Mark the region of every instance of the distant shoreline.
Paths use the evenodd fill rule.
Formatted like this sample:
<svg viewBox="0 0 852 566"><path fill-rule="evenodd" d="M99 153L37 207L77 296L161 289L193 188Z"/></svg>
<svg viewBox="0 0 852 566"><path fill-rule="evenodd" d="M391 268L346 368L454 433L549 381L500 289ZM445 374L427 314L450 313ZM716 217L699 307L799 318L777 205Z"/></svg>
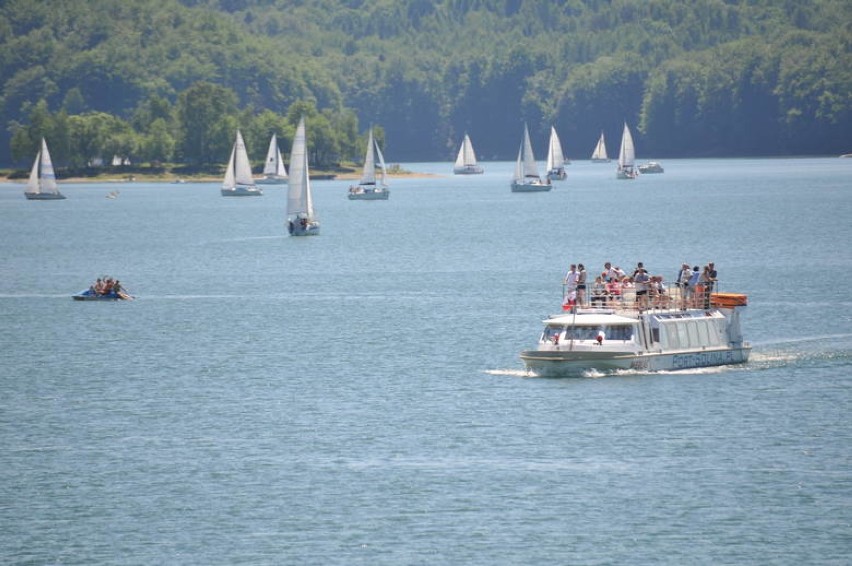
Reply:
<svg viewBox="0 0 852 566"><path fill-rule="evenodd" d="M58 184L99 183L125 183L129 184L134 182L175 184L196 183L212 183L222 181L222 176L187 176L132 174L130 175L107 175L92 177L81 177L57 178ZM360 173L356 172L337 173L331 172L316 172L316 178L312 180L324 180L318 178L333 175L330 180L336 180L357 181L360 177ZM418 172L396 172L388 175L390 179L409 178L432 178L443 177L438 174ZM0 182L25 185L28 179L12 179L0 175Z"/></svg>

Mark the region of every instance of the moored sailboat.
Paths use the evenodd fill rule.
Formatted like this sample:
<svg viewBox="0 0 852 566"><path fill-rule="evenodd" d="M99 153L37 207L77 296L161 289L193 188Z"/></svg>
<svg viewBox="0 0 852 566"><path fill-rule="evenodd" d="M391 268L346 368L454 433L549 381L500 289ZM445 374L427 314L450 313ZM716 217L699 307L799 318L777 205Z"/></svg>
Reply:
<svg viewBox="0 0 852 566"><path fill-rule="evenodd" d="M599 138L594 150L591 156L591 161L597 163L609 163L610 161L607 152L605 141L605 137L603 131L602 131Z"/></svg>
<svg viewBox="0 0 852 566"><path fill-rule="evenodd" d="M469 135L465 134L462 144L460 147L453 169L454 174L468 175L471 174L482 174L484 170L477 162L476 156Z"/></svg>
<svg viewBox="0 0 852 566"><path fill-rule="evenodd" d="M639 176L639 172L635 165L635 148L631 133L625 121L618 160L617 173L617 179L634 179Z"/></svg>
<svg viewBox="0 0 852 566"><path fill-rule="evenodd" d="M277 141L277 135L273 134L271 138L267 153L263 171L263 178L256 181L257 184L270 185L286 184L287 180L287 173Z"/></svg>
<svg viewBox="0 0 852 566"><path fill-rule="evenodd" d="M40 148L35 158L24 194L28 200L59 200L67 198L58 191L54 169L51 158L45 139L42 137Z"/></svg>
<svg viewBox="0 0 852 566"><path fill-rule="evenodd" d="M566 162L560 140L554 127L552 125L550 135L548 153L546 167L548 180L565 180L567 176L565 169L565 162Z"/></svg>
<svg viewBox="0 0 852 566"><path fill-rule="evenodd" d="M247 152L244 140L239 130L236 132L236 139L226 169L225 175L221 189L221 196L258 196L262 195L262 190L255 185Z"/></svg>
<svg viewBox="0 0 852 566"><path fill-rule="evenodd" d="M350 186L348 196L349 200L387 200L389 196L389 190L386 183L386 167L382 153L375 139L371 128L369 132L366 152L362 175L358 184ZM377 176L377 167L380 171ZM375 163L378 157L378 165Z"/></svg>
<svg viewBox="0 0 852 566"><path fill-rule="evenodd" d="M320 224L315 215L311 192L308 162L305 120L301 118L294 137L291 149L287 213L288 217L288 233L293 236L303 236L318 235L320 231Z"/></svg>
<svg viewBox="0 0 852 566"><path fill-rule="evenodd" d="M545 181L540 177L531 144L527 125L525 123L524 130L524 136L519 151L511 187L512 192L533 192L550 191L552 187L549 180Z"/></svg>

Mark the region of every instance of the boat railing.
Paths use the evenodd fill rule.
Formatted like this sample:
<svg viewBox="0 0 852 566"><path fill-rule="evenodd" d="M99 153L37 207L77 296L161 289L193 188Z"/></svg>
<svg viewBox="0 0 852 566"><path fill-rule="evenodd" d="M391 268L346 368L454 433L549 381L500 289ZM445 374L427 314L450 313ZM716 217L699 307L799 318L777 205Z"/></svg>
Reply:
<svg viewBox="0 0 852 566"><path fill-rule="evenodd" d="M695 308L699 309L712 307L715 302L711 296L720 292L719 282L715 281L711 287L699 286L694 289L690 289L673 284L664 284L662 289L651 288L644 294L637 294L635 287L622 287L615 293L606 292L597 294L591 289L587 288L585 293L581 296L574 292L569 294L563 284L563 311L569 311L574 308L589 309L604 309L637 313L658 310L685 309Z"/></svg>

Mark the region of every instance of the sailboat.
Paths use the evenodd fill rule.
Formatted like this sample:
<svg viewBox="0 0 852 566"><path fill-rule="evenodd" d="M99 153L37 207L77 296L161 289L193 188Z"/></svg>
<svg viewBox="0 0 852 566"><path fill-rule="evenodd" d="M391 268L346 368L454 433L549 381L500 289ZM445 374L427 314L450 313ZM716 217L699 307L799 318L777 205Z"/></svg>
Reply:
<svg viewBox="0 0 852 566"><path fill-rule="evenodd" d="M565 169L565 160L560 140L554 127L552 125L550 136L548 153L546 165L547 173L548 180L565 180L567 176Z"/></svg>
<svg viewBox="0 0 852 566"><path fill-rule="evenodd" d="M277 141L277 135L273 134L271 138L267 153L263 171L264 177L256 181L257 184L268 185L286 184L287 180L287 174Z"/></svg>
<svg viewBox="0 0 852 566"><path fill-rule="evenodd" d="M386 184L386 168L383 156L378 144L374 139L372 129L370 129L362 175L358 184L350 186L348 196L349 200L387 200L389 196L389 190ZM381 171L377 178L377 167ZM378 157L378 166L375 162Z"/></svg>
<svg viewBox="0 0 852 566"><path fill-rule="evenodd" d="M461 174L465 175L472 174L482 174L484 171L482 167L478 165L473 147L469 135L465 134L464 138L456 159L453 170L454 174Z"/></svg>
<svg viewBox="0 0 852 566"><path fill-rule="evenodd" d="M625 121L622 137L617 169L617 179L635 179L639 173L635 166L635 150L632 135Z"/></svg>
<svg viewBox="0 0 852 566"><path fill-rule="evenodd" d="M251 168L245 144L239 129L236 134L236 138L228 163L221 191L222 196L258 196L262 195L262 189L256 187L252 174Z"/></svg>
<svg viewBox="0 0 852 566"><path fill-rule="evenodd" d="M608 156L606 147L605 142L605 138L602 130L600 137L594 150L591 156L591 161L597 163L608 163L611 161Z"/></svg>
<svg viewBox="0 0 852 566"><path fill-rule="evenodd" d="M42 137L40 150L37 154L28 180L27 187L24 194L28 200L58 200L67 198L59 192L52 162L45 139Z"/></svg>
<svg viewBox="0 0 852 566"><path fill-rule="evenodd" d="M529 192L550 191L552 187L549 180L545 181L540 177L531 144L527 125L525 123L524 130L524 137L518 155L513 179L511 185L512 192Z"/></svg>
<svg viewBox="0 0 852 566"><path fill-rule="evenodd" d="M311 194L305 126L304 118L301 118L292 143L290 159L290 172L287 211L288 219L288 230L291 236L301 236L318 235L320 231L320 225L315 215Z"/></svg>

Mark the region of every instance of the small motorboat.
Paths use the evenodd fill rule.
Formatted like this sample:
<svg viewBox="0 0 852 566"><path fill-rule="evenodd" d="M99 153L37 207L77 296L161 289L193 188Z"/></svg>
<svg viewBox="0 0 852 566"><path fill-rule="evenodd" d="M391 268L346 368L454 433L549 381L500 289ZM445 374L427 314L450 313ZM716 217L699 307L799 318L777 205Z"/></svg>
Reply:
<svg viewBox="0 0 852 566"><path fill-rule="evenodd" d="M104 293L106 294L100 294L91 289L88 289L72 296L73 300L78 301L106 301L129 300L133 300L133 297L123 291Z"/></svg>
<svg viewBox="0 0 852 566"><path fill-rule="evenodd" d="M78 301L102 301L133 300L133 296L129 295L119 281L109 277L100 278L87 289L79 293L72 296L73 300Z"/></svg>

